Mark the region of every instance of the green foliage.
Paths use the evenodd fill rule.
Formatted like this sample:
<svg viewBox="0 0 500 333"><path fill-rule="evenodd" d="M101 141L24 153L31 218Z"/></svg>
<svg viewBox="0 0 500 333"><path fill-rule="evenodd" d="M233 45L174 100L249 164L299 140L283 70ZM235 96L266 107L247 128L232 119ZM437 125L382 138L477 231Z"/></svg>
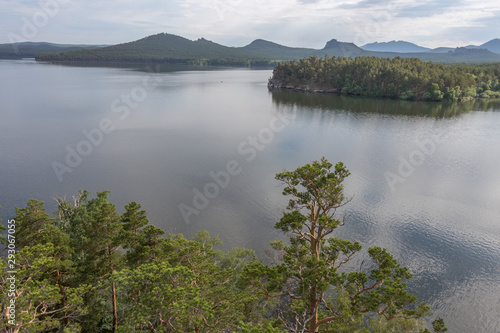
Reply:
<svg viewBox="0 0 500 333"><path fill-rule="evenodd" d="M400 99L403 100L411 100L415 99L415 97L414 93L410 90L408 91L403 91L400 96Z"/></svg>
<svg viewBox="0 0 500 333"><path fill-rule="evenodd" d="M168 331L194 330L194 327L201 325L204 316L213 317L208 302L198 296L200 288L196 283L196 275L185 266L171 267L167 261L159 263L151 263L143 264L133 271L125 270L117 274L116 278L118 287L118 292L131 303L125 311L120 331L129 332L135 329L139 330L141 327L156 328L167 327Z"/></svg>
<svg viewBox="0 0 500 333"><path fill-rule="evenodd" d="M49 242L44 244L37 244L33 246L26 246L16 254L16 291L14 297L9 296L9 274L1 274L0 279L0 301L3 305L7 299L14 299L16 307L16 328L23 332L41 332L67 329L78 327L77 323L71 321L79 318L85 313L86 309L82 296L86 294L90 288L87 284L80 284L72 286L69 281L69 264L65 259L64 254L59 251L61 247ZM0 328L11 327L7 320L7 309L3 309L4 313L0 322ZM6 262L3 258L0 262L0 269L5 273Z"/></svg>
<svg viewBox="0 0 500 333"><path fill-rule="evenodd" d="M279 328L273 327L270 323L266 325L253 325L241 322L239 329L235 332L248 333L286 333L288 332L284 330Z"/></svg>
<svg viewBox="0 0 500 333"><path fill-rule="evenodd" d="M286 171L276 175L276 179L280 180L285 186L283 194L291 197L286 211L281 219L274 227L289 234L289 245L280 241L270 243L274 251L274 266L267 266L261 263L254 263L248 266L244 275L249 286L260 293L261 298L276 300L271 306L286 329L293 331L307 330L312 333L319 331L352 332L365 332L363 317L367 314L377 314L389 321L398 318L419 318L430 313L429 308L425 303L416 304L417 298L407 291L405 281L413 276L403 267L384 248L372 247L367 251L375 268L368 273L361 271L345 271L344 267L361 249L361 245L357 242L330 237L334 230L344 223L336 217L336 211L349 202L344 193L343 183L350 173L341 162L334 166L324 158L291 171Z"/></svg>
<svg viewBox="0 0 500 333"><path fill-rule="evenodd" d="M433 329L435 333L440 333L448 331L447 327L446 327L443 319L441 318L436 318L432 323ZM421 330L420 329L419 333L432 333L426 328Z"/></svg>
<svg viewBox="0 0 500 333"><path fill-rule="evenodd" d="M120 220L123 224L119 238L123 248L128 250L125 256L129 266L138 266L143 262L147 262L149 257L152 255L154 256L156 251L155 246L157 243L160 236L164 233L162 230L150 225L144 228L149 222L146 215L146 211L140 210L141 205L135 202L132 202L125 206L126 212L120 216Z"/></svg>
<svg viewBox="0 0 500 333"><path fill-rule="evenodd" d="M488 65L446 65L422 61L416 58L400 58L386 59L375 57L359 57L355 58L333 57L326 57L322 59L311 57L279 63L274 70L269 82L269 87L274 88L285 87L308 91L336 92L345 95L355 95L390 98L406 100L421 99L425 100L438 101L446 100L453 101L470 99L478 94L482 97L487 98L500 96L499 82L500 64Z"/></svg>
<svg viewBox="0 0 500 333"><path fill-rule="evenodd" d="M436 333L439 333L448 331L448 330L445 325L444 321L442 318L438 318L432 322L433 328Z"/></svg>
<svg viewBox="0 0 500 333"><path fill-rule="evenodd" d="M379 317L374 317L369 320L369 327L371 333L389 333L393 332L406 333L416 333L420 331L425 325L422 319L410 318L396 318L389 321L383 317L377 316Z"/></svg>
<svg viewBox="0 0 500 333"><path fill-rule="evenodd" d="M452 101L456 101L460 99L462 99L463 94L460 87L458 86L454 88L452 88L446 87L446 90L443 97L446 100Z"/></svg>
<svg viewBox="0 0 500 333"><path fill-rule="evenodd" d="M401 267L394 257L383 248L375 247L368 249L371 265L371 271L350 270L349 261L363 249L358 242L333 237L332 233L345 222L335 213L350 201L344 194L344 182L350 173L342 163L332 164L323 158L291 171L285 171L275 176L285 185L283 194L290 197L287 210L275 226L289 235L288 242L277 241L271 242L273 264L264 264L251 250L238 248L225 252L218 250L221 240L201 230L193 239L186 239L181 234L163 236L164 231L149 224L146 213L136 201L126 205L124 213L119 215L109 199L109 192L99 192L92 200L88 191L80 191L70 202L59 198L56 218L50 218L40 201L30 200L26 207L16 210L19 250L16 255L16 329L20 332L204 332L278 333L291 331L328 332L415 332L422 327L420 319L430 313L426 303L416 304L416 297L407 291L405 281L412 277L407 268ZM0 304L10 299L6 257L0 260ZM3 307L0 328L6 330L8 310ZM435 332L447 331L440 318L433 323Z"/></svg>
<svg viewBox="0 0 500 333"><path fill-rule="evenodd" d="M205 332L235 330L241 321L249 318L252 306L257 300L248 293L236 287L239 274L248 261L255 261L255 254L248 250L237 250L223 254L213 249L221 242L216 238L210 238L207 232L201 232L191 242L179 235L167 238L167 250L160 262L145 263L132 270L126 269L116 274L117 286L122 304L124 322L120 325L122 331L129 332L144 327L171 332L183 332L188 331Z"/></svg>
<svg viewBox="0 0 500 333"><path fill-rule="evenodd" d="M52 236L51 226L53 222L43 207L43 203L34 199L30 199L26 208L16 208L16 218L17 230L16 235L18 247L33 246L37 244L47 242Z"/></svg>
<svg viewBox="0 0 500 333"><path fill-rule="evenodd" d="M428 100L439 101L443 100L444 96L442 92L439 89L439 85L433 82L426 93L424 93L423 98ZM449 88L446 89L449 90Z"/></svg>
<svg viewBox="0 0 500 333"><path fill-rule="evenodd" d="M109 191L97 192L97 197L91 200L88 199L89 193L83 190L75 199L73 205L62 199L58 199L59 207L59 220L57 224L68 233L74 253L72 257L76 270L73 277L76 283L87 283L93 286L92 291L85 296L85 302L89 309L89 313L85 318L87 331L98 331L104 328L116 331L117 323L117 316L115 283L113 279L113 272L121 268L123 264L123 255L120 249L122 245L122 230L123 226L113 204L108 201Z"/></svg>

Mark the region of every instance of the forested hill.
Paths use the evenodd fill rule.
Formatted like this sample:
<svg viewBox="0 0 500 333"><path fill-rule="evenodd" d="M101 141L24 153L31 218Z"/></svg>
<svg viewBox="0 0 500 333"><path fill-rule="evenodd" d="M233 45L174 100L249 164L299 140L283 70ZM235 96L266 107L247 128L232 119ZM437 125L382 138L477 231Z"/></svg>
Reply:
<svg viewBox="0 0 500 333"><path fill-rule="evenodd" d="M384 58L405 57L411 58L415 57L427 61L451 63L478 62L500 62L500 54L496 54L484 49L477 49L457 48L445 53L435 53L431 52L413 53L378 52L364 50L353 44L338 41L334 39L328 41L322 49L289 47L260 39L256 40L244 47L229 47L212 42L202 38L195 41L171 34L162 33L127 43L99 48L49 54L40 54L35 58L40 61L59 62L110 62L169 63L227 65L274 65L279 62L313 56L323 57L327 55L332 56L356 57L361 56L374 56Z"/></svg>
<svg viewBox="0 0 500 333"><path fill-rule="evenodd" d="M63 62L68 61L91 62L145 62L203 64L217 64L242 65L251 62L257 62L262 59L257 53L247 52L241 49L224 46L207 40L203 38L193 41L175 35L162 33L154 35L132 42L96 49L67 52L52 54L40 55L36 59L40 61L54 61Z"/></svg>
<svg viewBox="0 0 500 333"><path fill-rule="evenodd" d="M415 58L402 58L398 57L391 59L386 58L368 57L347 58L343 57L329 57L321 58L313 57L281 63L274 69L272 77L269 81L268 88L273 89L286 88L306 91L333 92L348 95L352 95L376 97L384 97L407 100L415 99L440 101L445 100L468 100L478 97L485 98L500 97L500 64L480 65L447 65L421 61Z"/></svg>
<svg viewBox="0 0 500 333"><path fill-rule="evenodd" d="M228 47L207 40L203 38L193 41L171 34L162 33L131 42L102 48L40 55L36 59L40 61L49 61L64 62L68 61L91 62L148 62L175 63L229 65L250 65L254 64L275 65L280 61L296 59L315 55L320 56L358 56L367 53L354 44L341 42L334 39L326 43L325 47L321 49L301 48L289 47L260 39L256 40L244 47Z"/></svg>
<svg viewBox="0 0 500 333"><path fill-rule="evenodd" d="M0 59L12 59L33 58L39 54L54 53L58 53L100 47L99 45L76 45L58 44L42 42L22 42L18 43L14 43L0 44Z"/></svg>

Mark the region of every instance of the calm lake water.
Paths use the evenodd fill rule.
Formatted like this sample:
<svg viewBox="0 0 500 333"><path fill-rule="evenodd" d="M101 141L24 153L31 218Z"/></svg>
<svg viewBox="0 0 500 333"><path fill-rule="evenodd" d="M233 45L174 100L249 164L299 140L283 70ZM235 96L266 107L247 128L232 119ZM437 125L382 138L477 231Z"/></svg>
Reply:
<svg viewBox="0 0 500 333"><path fill-rule="evenodd" d="M433 307L435 315L444 318L451 332L500 332L500 101L480 101L463 104L415 103L298 93L288 91L268 92L266 85L272 70L219 69L211 70L142 71L123 68L92 68L56 66L25 61L0 61L0 215L3 221L14 216L14 207L23 207L31 197L45 201L48 212L55 211L54 195L69 198L81 188L92 192L108 190L120 213L128 202L137 201L146 209L151 223L172 233L182 233L189 238L202 228L221 237L225 248L246 247L254 249L263 257L270 241L284 237L272 227L279 219L288 200L281 195L282 186L273 178L276 173L303 165L324 156L333 163L341 160L352 173L346 184L346 193L354 198L345 209L346 225L338 230L337 236L360 241L366 247L376 245L385 247L415 274L409 285L412 291Z"/></svg>

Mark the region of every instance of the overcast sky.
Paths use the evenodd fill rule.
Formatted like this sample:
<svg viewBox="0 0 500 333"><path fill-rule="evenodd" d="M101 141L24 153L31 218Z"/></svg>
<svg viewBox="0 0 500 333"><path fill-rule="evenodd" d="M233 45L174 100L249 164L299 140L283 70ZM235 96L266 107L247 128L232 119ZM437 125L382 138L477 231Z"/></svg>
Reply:
<svg viewBox="0 0 500 333"><path fill-rule="evenodd" d="M406 40L426 47L479 45L494 38L500 38L500 0L422 0L418 1L400 0L386 1L378 0L158 0L0 0L0 44L15 41L44 41L57 43L90 44L116 44L135 40L161 32L175 34L194 40L202 37L227 46L243 46L258 38L269 40L283 45L322 48L329 39L335 39L360 45L377 41Z"/></svg>

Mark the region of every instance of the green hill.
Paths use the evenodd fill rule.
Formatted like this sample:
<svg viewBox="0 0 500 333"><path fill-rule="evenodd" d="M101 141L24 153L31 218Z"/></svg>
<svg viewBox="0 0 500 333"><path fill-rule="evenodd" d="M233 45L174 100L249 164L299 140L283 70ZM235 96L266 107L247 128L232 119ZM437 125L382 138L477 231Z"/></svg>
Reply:
<svg viewBox="0 0 500 333"><path fill-rule="evenodd" d="M14 43L0 44L0 59L10 59L33 58L40 54L43 54L59 52L63 52L86 49L99 47L99 45L77 45L57 44L42 42L23 42L19 43Z"/></svg>
<svg viewBox="0 0 500 333"><path fill-rule="evenodd" d="M132 42L111 46L101 48L41 55L36 59L42 61L59 61L63 62L67 61L90 62L137 62L146 63L150 62L169 63L214 64L242 64L254 60L263 59L255 54L251 54L240 49L224 46L207 40L203 38L193 41L175 35L162 33L154 35Z"/></svg>
<svg viewBox="0 0 500 333"><path fill-rule="evenodd" d="M289 47L261 39L256 40L244 47L228 47L207 40L203 38L193 41L171 34L161 33L132 42L95 49L91 49L67 52L61 52L54 54L44 54L37 57L38 61L65 62L112 62L169 63L227 65L242 65L255 64L259 65L274 64L280 61L297 59L315 55L322 57L326 55L333 56L359 56L367 53L354 44L340 42L334 39L326 43L324 49L301 48Z"/></svg>
<svg viewBox="0 0 500 333"><path fill-rule="evenodd" d="M304 57L313 55L316 50L312 49L304 48L296 48L284 46L276 43L260 39L257 39L248 45L237 49L241 50L256 57L268 59L289 60L296 59Z"/></svg>

